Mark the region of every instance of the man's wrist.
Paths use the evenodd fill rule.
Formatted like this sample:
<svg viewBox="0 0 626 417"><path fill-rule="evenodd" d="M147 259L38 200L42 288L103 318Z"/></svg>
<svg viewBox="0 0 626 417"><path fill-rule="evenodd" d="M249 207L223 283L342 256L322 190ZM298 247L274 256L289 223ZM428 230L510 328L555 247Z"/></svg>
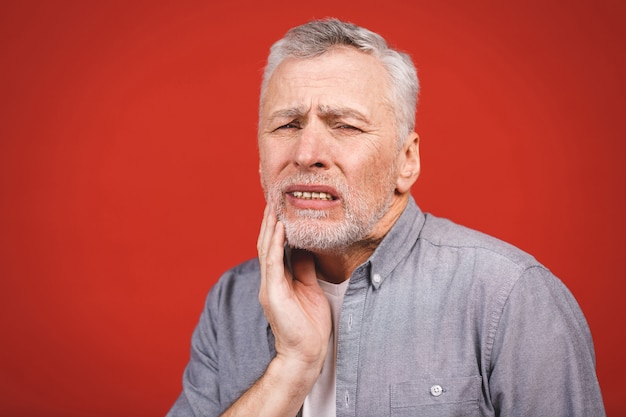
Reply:
<svg viewBox="0 0 626 417"><path fill-rule="evenodd" d="M266 371L266 376L269 381L291 397L295 397L304 399L315 383L321 371L323 360L319 363L302 361L297 359L287 358L279 354L270 363Z"/></svg>
<svg viewBox="0 0 626 417"><path fill-rule="evenodd" d="M259 416L291 416L296 415L315 382L320 370L310 365L306 367L303 362L288 360L277 356L270 363L262 377L236 402L224 413L221 417L247 416L253 414Z"/></svg>

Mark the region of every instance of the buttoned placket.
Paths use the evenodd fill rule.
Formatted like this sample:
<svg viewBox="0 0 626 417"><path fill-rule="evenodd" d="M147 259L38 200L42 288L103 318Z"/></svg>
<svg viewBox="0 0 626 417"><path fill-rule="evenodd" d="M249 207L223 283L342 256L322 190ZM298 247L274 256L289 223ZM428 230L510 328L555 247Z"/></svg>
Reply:
<svg viewBox="0 0 626 417"><path fill-rule="evenodd" d="M363 322L365 314L366 299L371 289L371 284L369 276L369 263L360 266L354 271L344 297L340 319L337 346L337 363L336 372L337 376L336 399L337 417L356 416L357 382L358 378L360 346Z"/></svg>

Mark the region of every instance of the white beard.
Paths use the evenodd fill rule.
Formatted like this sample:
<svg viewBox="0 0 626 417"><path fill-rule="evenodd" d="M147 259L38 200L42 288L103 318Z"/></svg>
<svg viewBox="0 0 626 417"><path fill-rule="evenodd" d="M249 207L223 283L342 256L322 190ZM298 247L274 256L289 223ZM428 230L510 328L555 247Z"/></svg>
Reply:
<svg viewBox="0 0 626 417"><path fill-rule="evenodd" d="M271 199L277 208L278 219L284 224L287 242L290 246L315 252L326 252L346 248L364 239L388 210L395 190L395 184L390 171L387 189L382 197L370 203L345 184L318 174L298 174L272 186L269 191L267 198ZM285 208L284 189L293 184L324 184L332 187L338 192L341 199L344 215L342 220L330 220L328 211L309 209L294 209L296 219L287 218Z"/></svg>

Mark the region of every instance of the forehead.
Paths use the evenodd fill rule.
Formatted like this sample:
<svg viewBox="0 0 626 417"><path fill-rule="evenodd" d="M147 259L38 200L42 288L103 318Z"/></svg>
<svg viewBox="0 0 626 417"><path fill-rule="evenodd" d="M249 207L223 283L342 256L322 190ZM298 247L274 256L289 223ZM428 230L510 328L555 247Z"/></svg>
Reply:
<svg viewBox="0 0 626 417"><path fill-rule="evenodd" d="M297 108L311 108L312 106L373 107L385 105L388 94L388 78L386 70L378 58L349 47L338 47L318 57L306 59L287 58L276 68L269 81L262 102L262 114L268 111L275 111L276 107Z"/></svg>

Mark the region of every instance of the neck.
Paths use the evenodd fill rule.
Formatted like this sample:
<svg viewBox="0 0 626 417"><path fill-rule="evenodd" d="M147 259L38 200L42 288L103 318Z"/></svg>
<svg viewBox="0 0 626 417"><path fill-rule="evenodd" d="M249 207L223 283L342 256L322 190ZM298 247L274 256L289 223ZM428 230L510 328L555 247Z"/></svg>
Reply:
<svg viewBox="0 0 626 417"><path fill-rule="evenodd" d="M368 236L364 239L345 248L322 252L314 252L315 263L317 274L319 279L332 283L340 283L350 278L355 269L369 258L392 227L405 209L409 199L408 193L399 195L395 195L388 210L378 223L374 227Z"/></svg>

